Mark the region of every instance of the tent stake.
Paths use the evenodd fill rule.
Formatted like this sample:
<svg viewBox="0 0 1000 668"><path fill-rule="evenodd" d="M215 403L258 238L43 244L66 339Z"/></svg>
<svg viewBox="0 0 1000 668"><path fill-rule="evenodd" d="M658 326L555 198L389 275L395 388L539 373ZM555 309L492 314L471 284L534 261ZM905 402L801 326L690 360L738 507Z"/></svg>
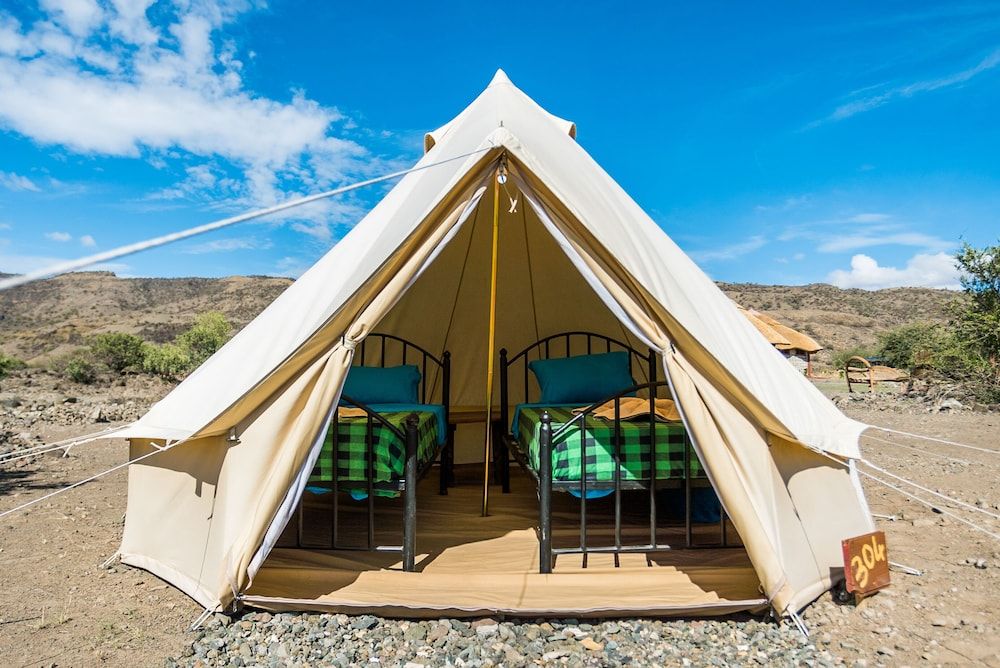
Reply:
<svg viewBox="0 0 1000 668"><path fill-rule="evenodd" d="M482 503L481 515L485 518L488 514L490 471L490 463L492 455L492 404L494 365L493 354L495 343L496 298L497 280L499 221L499 196L500 178L506 179L506 171L502 162L494 180L494 193L492 231L492 248L488 348L485 417L486 429L484 443L484 469Z"/></svg>

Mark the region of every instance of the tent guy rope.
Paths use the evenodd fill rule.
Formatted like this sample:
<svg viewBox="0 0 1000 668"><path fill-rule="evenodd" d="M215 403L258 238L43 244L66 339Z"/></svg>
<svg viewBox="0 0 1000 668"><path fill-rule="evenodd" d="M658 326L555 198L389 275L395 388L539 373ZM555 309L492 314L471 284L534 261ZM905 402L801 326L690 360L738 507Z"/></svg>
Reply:
<svg viewBox="0 0 1000 668"><path fill-rule="evenodd" d="M857 468L858 474L862 475L914 500L930 508L936 512L942 513L959 521L1000 541L1000 535L992 532L986 528L963 518L952 512L905 490L864 470ZM974 510L984 513L993 517L998 517L994 514L943 494L938 493L898 475L893 474L863 458L859 458L855 461L888 475L922 491L928 492L958 506L969 506ZM823 451L810 448L812 451L833 461L843 464L843 461Z"/></svg>
<svg viewBox="0 0 1000 668"><path fill-rule="evenodd" d="M946 509L942 508L891 483L860 469L859 473L877 482L934 510L950 517L958 521L999 541L1000 541L1000 534L995 533L984 527L966 519Z"/></svg>
<svg viewBox="0 0 1000 668"><path fill-rule="evenodd" d="M893 473L873 463L866 459L859 459L858 462L894 479L905 483L924 492L966 509L987 515L996 519L1000 519L1000 514L994 513L988 510L935 491L928 488L920 484Z"/></svg>
<svg viewBox="0 0 1000 668"><path fill-rule="evenodd" d="M161 448L154 449L153 451L122 463L84 479L53 491L42 496L0 513L0 519L25 509L46 500L81 486L146 459L153 456L167 451L189 440L185 438Z"/></svg>
<svg viewBox="0 0 1000 668"><path fill-rule="evenodd" d="M489 146L431 163L416 166L320 193L294 199L272 206L248 212L177 232L122 246L74 260L59 263L34 271L0 280L0 291L5 290L44 278L52 277L169 244L254 219L259 218L406 175L469 157L490 150L494 146Z"/></svg>
<svg viewBox="0 0 1000 668"><path fill-rule="evenodd" d="M875 429L894 434L913 438L920 439L968 449L995 455L1000 454L1000 450L995 450L956 442L944 439L918 434L893 429L874 425L868 425L869 428Z"/></svg>
<svg viewBox="0 0 1000 668"><path fill-rule="evenodd" d="M67 438L62 440L18 450L11 451L0 455L0 464L63 449L67 452L73 447L101 439L131 424L121 426L110 427L100 431Z"/></svg>
<svg viewBox="0 0 1000 668"><path fill-rule="evenodd" d="M901 443L896 442L867 434L864 434L863 437L877 442L897 447L906 449L926 455L967 465L972 463L967 460L945 455L928 450Z"/></svg>

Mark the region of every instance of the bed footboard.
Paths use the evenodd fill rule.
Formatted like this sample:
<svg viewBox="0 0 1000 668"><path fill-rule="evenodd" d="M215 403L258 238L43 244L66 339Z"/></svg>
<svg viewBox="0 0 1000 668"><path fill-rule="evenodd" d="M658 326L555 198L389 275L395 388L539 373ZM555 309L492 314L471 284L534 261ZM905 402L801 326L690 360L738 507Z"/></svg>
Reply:
<svg viewBox="0 0 1000 668"><path fill-rule="evenodd" d="M418 403L427 404L436 384L429 381L428 369L439 372L441 400L445 413L444 434L440 434L436 451L421 464L420 453L419 417L413 412L398 427L363 403L345 395L340 396L342 401L365 412L364 435L364 469L357 471L358 480L350 485L350 490L365 493L365 539L362 545L344 543L341 537L341 508L340 493L346 489L338 474L338 462L342 447L339 426L340 407L334 407L332 419L333 473L329 485L331 503L330 539L326 544L306 545L304 538L304 512L301 498L297 510L296 547L314 549L377 551L401 553L403 571L414 571L416 554L416 528L417 484L439 457L439 493L444 495L453 481L453 435L448 427L448 411L450 406L451 354L447 350L438 358L416 344L390 334L371 333L362 341L355 354L354 363L360 366L381 366L415 363L421 371L421 382L418 389ZM382 545L377 543L375 529L375 498L385 492L398 493L403 497L402 545ZM379 430L386 430L404 446L402 475L389 481L375 482L375 447L374 428L377 424Z"/></svg>

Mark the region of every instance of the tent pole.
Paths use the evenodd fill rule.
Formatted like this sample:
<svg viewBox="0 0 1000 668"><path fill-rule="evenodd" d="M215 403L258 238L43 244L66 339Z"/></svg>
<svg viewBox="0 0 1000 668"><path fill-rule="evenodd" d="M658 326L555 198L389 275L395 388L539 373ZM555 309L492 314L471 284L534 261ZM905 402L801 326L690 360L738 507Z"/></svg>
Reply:
<svg viewBox="0 0 1000 668"><path fill-rule="evenodd" d="M486 428L484 442L484 470L482 500L482 517L488 516L488 510L490 473L490 465L492 454L492 403L494 368L495 325L496 319L496 299L497 281L499 221L499 190L502 165L497 171L494 181L493 193L494 197L493 209L491 271L488 347L487 374L485 409L486 414L485 419Z"/></svg>

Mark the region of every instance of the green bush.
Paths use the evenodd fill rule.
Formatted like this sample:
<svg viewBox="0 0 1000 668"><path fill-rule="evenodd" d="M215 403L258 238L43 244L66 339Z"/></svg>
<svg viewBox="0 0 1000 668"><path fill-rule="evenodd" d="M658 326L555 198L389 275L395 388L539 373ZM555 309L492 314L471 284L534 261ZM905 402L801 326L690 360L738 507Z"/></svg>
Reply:
<svg viewBox="0 0 1000 668"><path fill-rule="evenodd" d="M201 364L225 344L231 335L231 326L222 313L216 312L208 312L198 317L192 327L178 336L175 341L176 345L184 349L188 354L191 369L195 368Z"/></svg>
<svg viewBox="0 0 1000 668"><path fill-rule="evenodd" d="M961 271L961 282L966 299L955 304L956 325L961 336L985 359L992 365L1000 383L1000 244L979 249L965 243L955 257L957 266Z"/></svg>
<svg viewBox="0 0 1000 668"><path fill-rule="evenodd" d="M145 372L153 374L169 379L173 379L189 371L192 367L190 355L186 349L176 344L168 343L162 345L146 344L143 348L143 360L142 367Z"/></svg>
<svg viewBox="0 0 1000 668"><path fill-rule="evenodd" d="M926 323L914 323L895 328L879 335L879 355L884 358L887 365L899 369L913 370L921 368L938 368L945 361L942 356L948 349L953 347L952 335L942 325Z"/></svg>
<svg viewBox="0 0 1000 668"><path fill-rule="evenodd" d="M83 384L91 384L97 379L97 373L93 364L88 360L82 357L78 356L69 360L65 367L65 373L72 381Z"/></svg>
<svg viewBox="0 0 1000 668"><path fill-rule="evenodd" d="M10 371L21 368L25 366L24 362L14 357L6 355L5 353L0 352L0 378L6 377L6 376Z"/></svg>
<svg viewBox="0 0 1000 668"><path fill-rule="evenodd" d="M114 372L121 373L129 369L137 369L143 367L144 357L144 341L136 335L120 332L112 332L95 336L91 344L90 349L95 359L104 364Z"/></svg>

